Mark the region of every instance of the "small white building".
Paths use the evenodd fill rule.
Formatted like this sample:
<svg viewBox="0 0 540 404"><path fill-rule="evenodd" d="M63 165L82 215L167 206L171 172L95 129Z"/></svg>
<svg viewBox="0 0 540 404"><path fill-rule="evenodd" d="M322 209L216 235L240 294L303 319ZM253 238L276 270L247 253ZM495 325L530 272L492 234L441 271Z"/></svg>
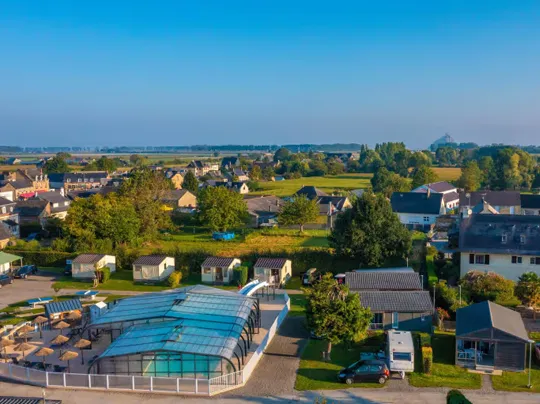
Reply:
<svg viewBox="0 0 540 404"><path fill-rule="evenodd" d="M259 258L256 262L254 268L254 278L259 280L268 282L271 285L280 286L286 283L292 276L292 263L290 260L283 258Z"/></svg>
<svg viewBox="0 0 540 404"><path fill-rule="evenodd" d="M237 258L221 257L210 257L205 260L201 266L201 281L204 283L228 283L232 281L233 273L233 269L241 265L241 260Z"/></svg>
<svg viewBox="0 0 540 404"><path fill-rule="evenodd" d="M111 273L116 272L116 260L115 256L100 254L81 254L72 261L72 277L79 279L93 279L96 269L97 268L109 267Z"/></svg>
<svg viewBox="0 0 540 404"><path fill-rule="evenodd" d="M133 262L133 280L136 282L158 282L167 279L171 273L175 270L175 260L174 258L161 255L151 255L149 256L144 256L140 257Z"/></svg>

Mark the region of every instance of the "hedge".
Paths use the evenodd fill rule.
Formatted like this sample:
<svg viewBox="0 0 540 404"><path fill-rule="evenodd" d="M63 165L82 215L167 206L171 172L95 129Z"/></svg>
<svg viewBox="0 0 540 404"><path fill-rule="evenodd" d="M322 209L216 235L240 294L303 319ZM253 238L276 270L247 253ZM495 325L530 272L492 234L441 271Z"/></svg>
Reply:
<svg viewBox="0 0 540 404"><path fill-rule="evenodd" d="M430 374L432 369L433 359L433 352L431 347L423 347L421 348L422 358L423 372L427 374Z"/></svg>
<svg viewBox="0 0 540 404"><path fill-rule="evenodd" d="M416 334L418 335L419 345L421 347L431 347L431 335L427 333L419 332Z"/></svg>
<svg viewBox="0 0 540 404"><path fill-rule="evenodd" d="M242 286L246 285L248 278L248 268L246 265L242 265L235 268L234 267L233 274L233 279L231 283L232 284L239 284Z"/></svg>
<svg viewBox="0 0 540 404"><path fill-rule="evenodd" d="M173 271L169 276L167 282L169 287L170 286L172 288L176 288L180 285L182 277L182 273L179 271Z"/></svg>
<svg viewBox="0 0 540 404"><path fill-rule="evenodd" d="M49 250L41 251L31 251L9 250L10 253L21 256L23 259L23 263L28 264L33 264L38 266L55 267L64 267L66 264L66 260L73 259L78 255L75 253L71 253L55 251L47 251Z"/></svg>
<svg viewBox="0 0 540 404"><path fill-rule="evenodd" d="M450 390L447 394L447 404L472 404L460 391L456 390Z"/></svg>
<svg viewBox="0 0 540 404"><path fill-rule="evenodd" d="M100 267L99 271L101 274L101 280L100 278L101 283L105 283L110 279L111 275L111 271L109 267L106 266L101 268Z"/></svg>

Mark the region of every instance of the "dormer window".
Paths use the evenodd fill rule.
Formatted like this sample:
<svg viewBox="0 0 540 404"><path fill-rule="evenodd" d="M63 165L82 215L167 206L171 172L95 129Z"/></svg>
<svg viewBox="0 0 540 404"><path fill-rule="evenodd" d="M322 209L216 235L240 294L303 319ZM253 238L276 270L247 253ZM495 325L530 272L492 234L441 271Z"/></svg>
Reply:
<svg viewBox="0 0 540 404"><path fill-rule="evenodd" d="M501 238L501 242L504 244L508 243L507 242L507 236L506 234L502 234Z"/></svg>
<svg viewBox="0 0 540 404"><path fill-rule="evenodd" d="M520 244L525 244L526 242L526 236L524 235L520 235Z"/></svg>
<svg viewBox="0 0 540 404"><path fill-rule="evenodd" d="M69 178L65 181L68 183L72 182L71 181L71 179Z"/></svg>
<svg viewBox="0 0 540 404"><path fill-rule="evenodd" d="M80 182L78 183L82 182L82 179L80 178L79 177L77 182Z"/></svg>

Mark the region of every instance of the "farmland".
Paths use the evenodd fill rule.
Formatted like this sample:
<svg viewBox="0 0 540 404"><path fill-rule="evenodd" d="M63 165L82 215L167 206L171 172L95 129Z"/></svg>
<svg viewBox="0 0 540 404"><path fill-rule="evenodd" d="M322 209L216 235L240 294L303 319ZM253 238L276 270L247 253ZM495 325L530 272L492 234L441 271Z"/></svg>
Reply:
<svg viewBox="0 0 540 404"><path fill-rule="evenodd" d="M454 181L458 179L460 177L461 173L461 168L457 167L432 167L433 171L438 175L440 181Z"/></svg>

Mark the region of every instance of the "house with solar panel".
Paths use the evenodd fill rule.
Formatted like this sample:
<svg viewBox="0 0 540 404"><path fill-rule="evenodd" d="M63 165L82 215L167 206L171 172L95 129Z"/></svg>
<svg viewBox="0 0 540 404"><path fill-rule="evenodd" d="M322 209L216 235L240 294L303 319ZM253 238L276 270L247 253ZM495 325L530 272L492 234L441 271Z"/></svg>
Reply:
<svg viewBox="0 0 540 404"><path fill-rule="evenodd" d="M152 255L148 256L143 256L136 259L133 263L133 280L136 282L159 282L168 278L171 273L175 270L175 260L173 257L169 257L162 255Z"/></svg>
<svg viewBox="0 0 540 404"><path fill-rule="evenodd" d="M279 287L285 284L292 276L292 261L284 258L259 258L254 265L254 278L259 280L268 282L269 285Z"/></svg>
<svg viewBox="0 0 540 404"><path fill-rule="evenodd" d="M220 284L229 284L233 279L233 269L241 265L241 260L237 258L225 257L209 257L201 264L201 280L203 283Z"/></svg>
<svg viewBox="0 0 540 404"><path fill-rule="evenodd" d="M104 352L90 364L89 373L100 374L208 379L236 372L242 370L253 342L253 337L260 329L260 307L256 298L202 285L198 285L159 293L144 294L119 300L90 324L89 331L110 334L112 342Z"/></svg>

